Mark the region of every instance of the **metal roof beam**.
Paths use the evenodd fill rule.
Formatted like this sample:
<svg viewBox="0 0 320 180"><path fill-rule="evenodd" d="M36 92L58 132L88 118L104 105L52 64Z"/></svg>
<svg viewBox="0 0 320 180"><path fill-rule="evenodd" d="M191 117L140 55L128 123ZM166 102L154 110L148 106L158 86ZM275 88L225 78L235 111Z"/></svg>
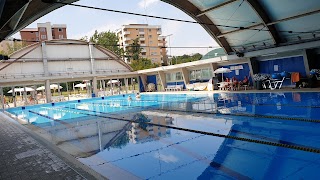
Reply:
<svg viewBox="0 0 320 180"><path fill-rule="evenodd" d="M281 41L280 36L277 31L274 25L267 26L267 24L271 22L271 21L268 15L261 5L257 0L246 0L251 7L253 8L264 24L264 25L269 31L271 37L272 37L275 44L279 44Z"/></svg>
<svg viewBox="0 0 320 180"><path fill-rule="evenodd" d="M285 18L272 22L265 24L267 26L275 25L276 24L287 21L303 17L315 14L320 13L320 9L316 10L300 14L293 16L292 16ZM229 31L217 36L219 38L224 37L224 36L236 33L242 31L256 28L262 25L264 25L264 23L256 23L256 24L249 26L230 31Z"/></svg>
<svg viewBox="0 0 320 180"><path fill-rule="evenodd" d="M196 16L198 17L204 15L205 15L205 13L215 10L219 8L221 8L234 2L239 1L237 0L230 0L228 1L227 1L218 5L207 9L202 11L197 15Z"/></svg>
<svg viewBox="0 0 320 180"><path fill-rule="evenodd" d="M1 2L0 0L0 17L1 19L2 15L5 3L6 3L6 0L2 0Z"/></svg>

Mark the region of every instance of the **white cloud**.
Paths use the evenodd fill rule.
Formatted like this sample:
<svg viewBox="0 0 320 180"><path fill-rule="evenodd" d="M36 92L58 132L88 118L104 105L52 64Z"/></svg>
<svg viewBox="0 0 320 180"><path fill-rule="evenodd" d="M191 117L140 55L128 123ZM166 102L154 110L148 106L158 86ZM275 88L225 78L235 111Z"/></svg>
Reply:
<svg viewBox="0 0 320 180"><path fill-rule="evenodd" d="M141 0L138 4L140 8L147 8L153 5L155 5L161 0Z"/></svg>
<svg viewBox="0 0 320 180"><path fill-rule="evenodd" d="M166 162L167 163L177 162L178 160L178 158L172 155L157 154L154 154L154 157L161 160L162 161Z"/></svg>

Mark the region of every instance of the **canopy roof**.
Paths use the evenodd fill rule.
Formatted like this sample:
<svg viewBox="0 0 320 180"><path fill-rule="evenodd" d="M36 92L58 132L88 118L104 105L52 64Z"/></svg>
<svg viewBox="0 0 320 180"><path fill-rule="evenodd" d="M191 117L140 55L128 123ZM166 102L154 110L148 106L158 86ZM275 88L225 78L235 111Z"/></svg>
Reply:
<svg viewBox="0 0 320 180"><path fill-rule="evenodd" d="M320 24L318 20L320 17L320 0L310 0L306 1L300 0L265 0L261 1L255 0L161 0L180 9L189 15L203 26L203 27L217 42L224 49L227 54L234 54L280 46L305 42L319 40L319 35ZM53 3L45 3L40 0L25 1L5 0L0 2L1 26L0 37L2 39L18 31L37 19L53 10L63 6L63 4ZM76 2L76 0L66 0L63 2ZM47 2L52 0L43 0Z"/></svg>

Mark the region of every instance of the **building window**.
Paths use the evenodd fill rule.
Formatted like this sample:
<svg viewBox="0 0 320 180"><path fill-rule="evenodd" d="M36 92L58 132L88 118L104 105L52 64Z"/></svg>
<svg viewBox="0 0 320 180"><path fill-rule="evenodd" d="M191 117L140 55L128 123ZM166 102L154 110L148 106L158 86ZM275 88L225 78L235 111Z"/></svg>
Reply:
<svg viewBox="0 0 320 180"><path fill-rule="evenodd" d="M144 32L144 29L143 28L139 28L139 32Z"/></svg>
<svg viewBox="0 0 320 180"><path fill-rule="evenodd" d="M151 52L151 55L157 55L157 52Z"/></svg>
<svg viewBox="0 0 320 180"><path fill-rule="evenodd" d="M46 32L46 28L42 27L40 29L41 32Z"/></svg>
<svg viewBox="0 0 320 180"><path fill-rule="evenodd" d="M142 52L141 55L145 56L146 54L146 52Z"/></svg>
<svg viewBox="0 0 320 180"><path fill-rule="evenodd" d="M39 33L37 31L36 33L36 37L39 37Z"/></svg>
<svg viewBox="0 0 320 180"><path fill-rule="evenodd" d="M149 41L149 44L153 44L153 41Z"/></svg>
<svg viewBox="0 0 320 180"><path fill-rule="evenodd" d="M59 35L59 39L63 39L65 37L63 35Z"/></svg>
<svg viewBox="0 0 320 180"><path fill-rule="evenodd" d="M58 28L58 31L61 32L64 30L62 28Z"/></svg>
<svg viewBox="0 0 320 180"><path fill-rule="evenodd" d="M39 38L36 38L36 41L39 41Z"/></svg>
<svg viewBox="0 0 320 180"><path fill-rule="evenodd" d="M140 34L140 38L144 38L144 35L142 34Z"/></svg>
<svg viewBox="0 0 320 180"><path fill-rule="evenodd" d="M149 29L149 32L151 32L151 29Z"/></svg>
<svg viewBox="0 0 320 180"><path fill-rule="evenodd" d="M182 73L180 72L176 72L174 73L170 73L166 74L166 80L167 82L171 82L182 81L183 79Z"/></svg>
<svg viewBox="0 0 320 180"><path fill-rule="evenodd" d="M152 35L149 35L149 38L152 38Z"/></svg>
<svg viewBox="0 0 320 180"><path fill-rule="evenodd" d="M46 39L48 37L45 35L41 35L41 39Z"/></svg>
<svg viewBox="0 0 320 180"><path fill-rule="evenodd" d="M146 42L144 41L140 41L141 44L144 44Z"/></svg>

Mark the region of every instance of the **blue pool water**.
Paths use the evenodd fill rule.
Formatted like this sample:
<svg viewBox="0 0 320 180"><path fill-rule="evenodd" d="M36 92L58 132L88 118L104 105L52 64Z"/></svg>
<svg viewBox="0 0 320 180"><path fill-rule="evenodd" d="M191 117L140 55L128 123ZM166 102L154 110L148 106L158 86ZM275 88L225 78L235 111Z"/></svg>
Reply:
<svg viewBox="0 0 320 180"><path fill-rule="evenodd" d="M256 93L189 95L142 95L141 99L135 99L134 94L132 101L128 101L126 96L117 96L69 102L13 108L7 110L22 123L33 129L40 135L75 157L80 161L104 176L113 179L246 179L318 179L317 171L320 167L320 93Z"/></svg>

